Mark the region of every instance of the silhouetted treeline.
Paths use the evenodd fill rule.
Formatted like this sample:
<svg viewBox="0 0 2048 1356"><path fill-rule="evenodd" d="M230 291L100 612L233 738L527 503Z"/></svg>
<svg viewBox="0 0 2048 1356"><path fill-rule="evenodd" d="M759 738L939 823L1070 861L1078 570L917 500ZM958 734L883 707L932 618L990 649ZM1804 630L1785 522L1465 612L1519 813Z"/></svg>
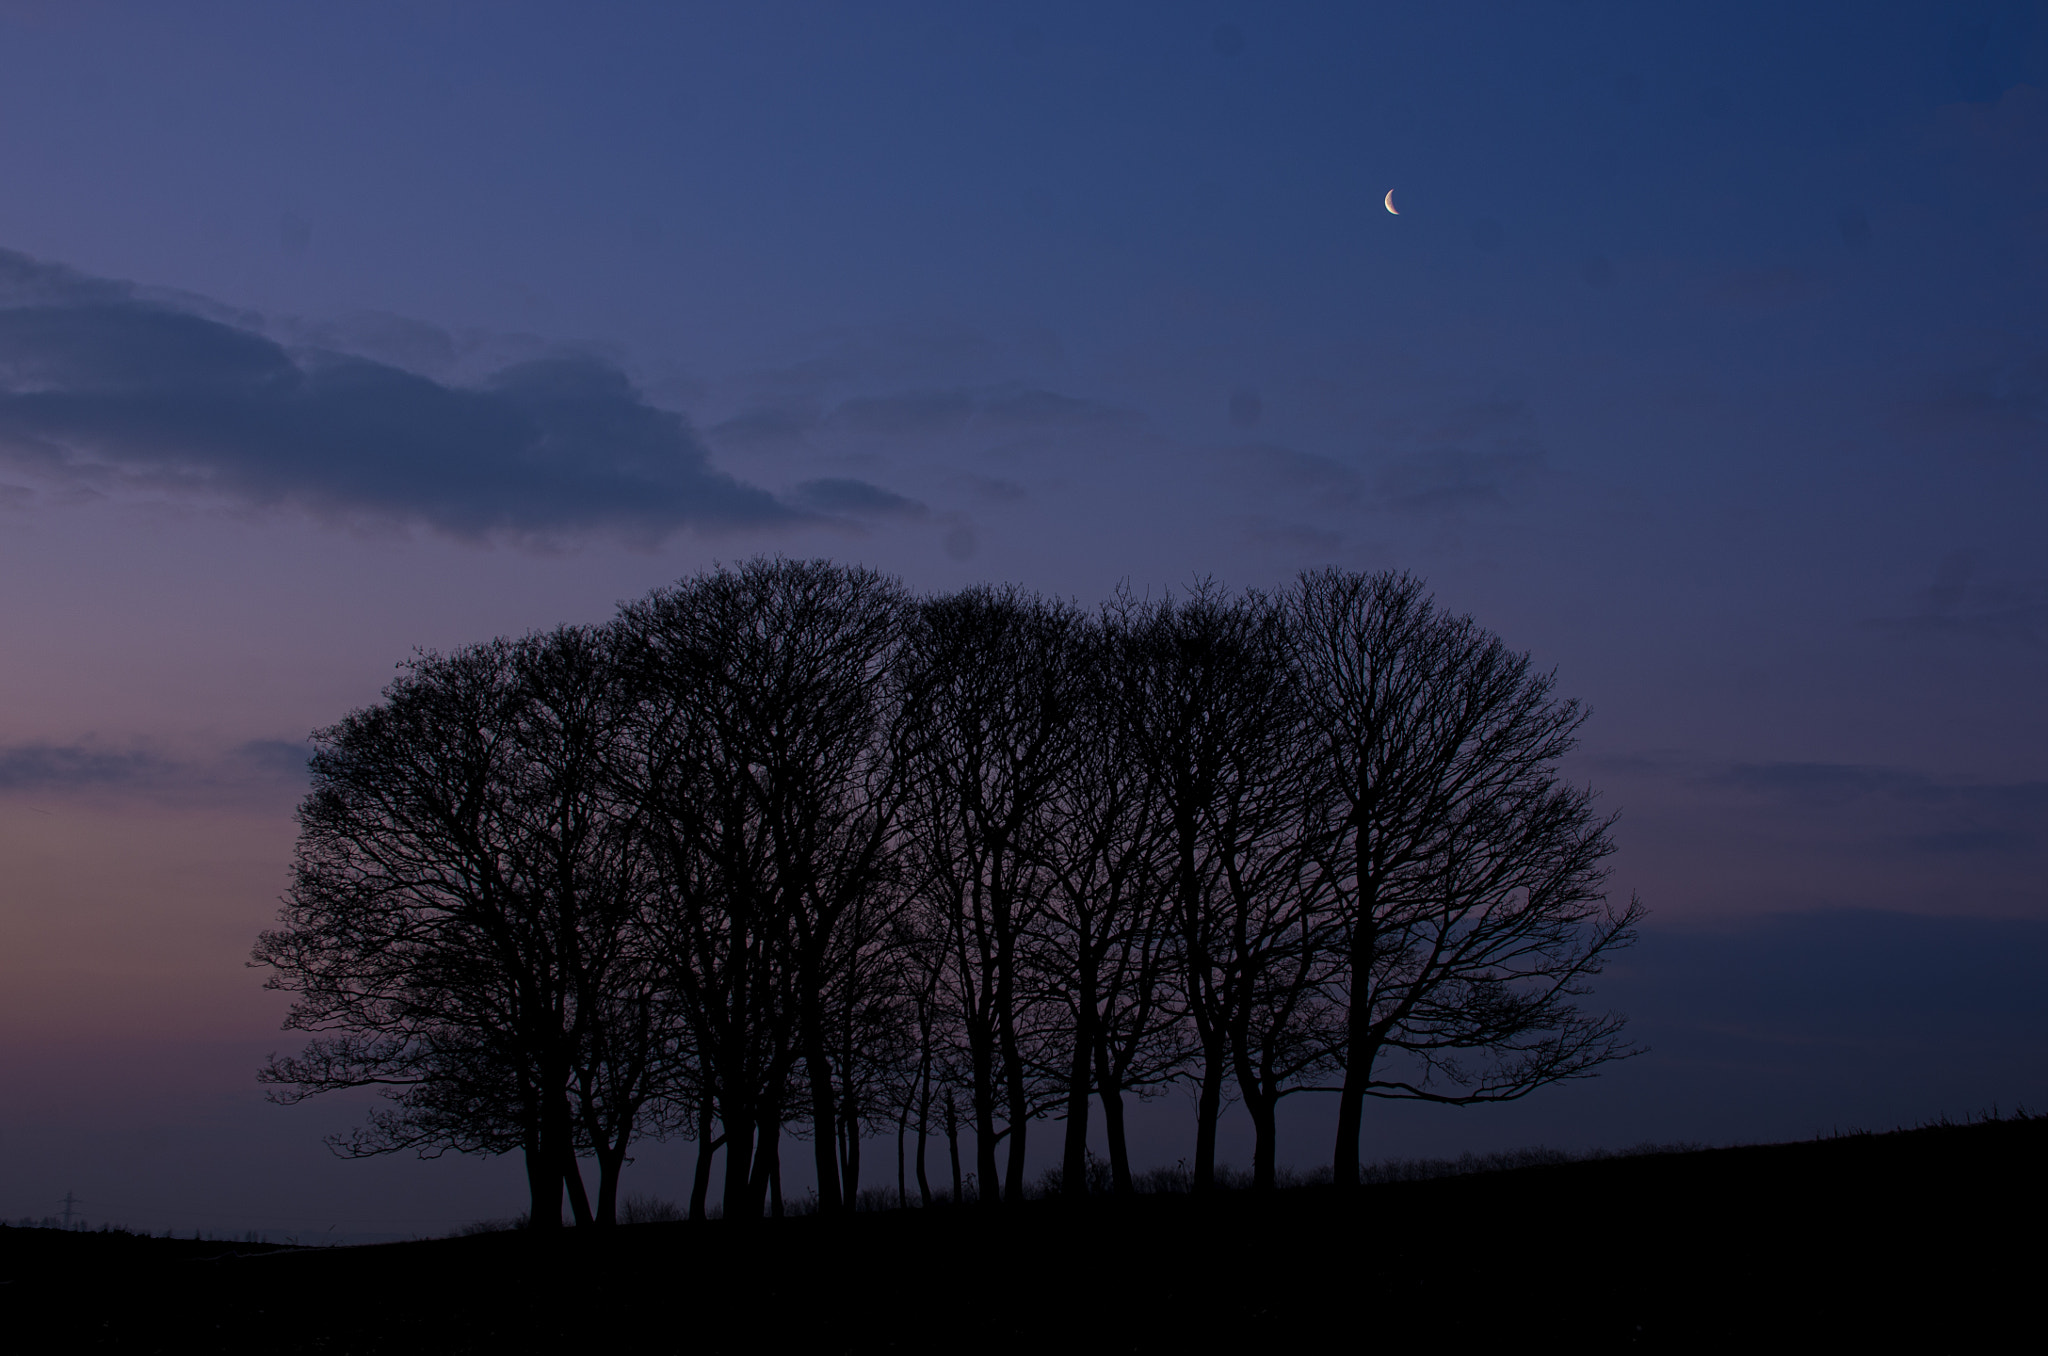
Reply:
<svg viewBox="0 0 2048 1356"><path fill-rule="evenodd" d="M1125 1109L1179 1081L1195 1090L1194 1188L1214 1185L1217 1119L1236 1099L1255 1126L1254 1186L1274 1183L1278 1102L1306 1090L1339 1097L1334 1180L1355 1186L1363 1098L1505 1101L1627 1054L1619 1018L1576 1007L1607 954L1631 941L1641 908L1603 902L1609 821L1555 771L1585 717L1520 655L1400 574L1307 573L1278 595L1197 588L1153 601L1122 596L1096 613L1010 588L917 598L883 575L823 562L759 561L698 576L623 608L614 622L416 656L376 704L317 734L291 889L254 955L296 999L288 1024L313 1038L261 1074L287 1102L337 1088L382 1086L390 1097L338 1150L524 1153L534 1225L615 1220L620 1170L637 1136L686 1134L700 1146L690 1213L705 1214L716 1175L727 1218L780 1213L784 1152L809 1154L823 1211L851 1208L869 1140L892 1136L898 1188L922 1201L1020 1199L1032 1126L1061 1121L1063 1189L1087 1190L1089 1119L1100 1109L1113 1190L1133 1190ZM593 1201L578 1164L598 1165Z"/></svg>

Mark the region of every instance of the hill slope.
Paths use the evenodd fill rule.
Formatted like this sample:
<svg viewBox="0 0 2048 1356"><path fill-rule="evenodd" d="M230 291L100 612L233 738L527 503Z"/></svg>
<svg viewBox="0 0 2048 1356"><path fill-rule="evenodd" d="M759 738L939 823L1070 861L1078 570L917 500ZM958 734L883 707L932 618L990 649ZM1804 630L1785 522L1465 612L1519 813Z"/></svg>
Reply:
<svg viewBox="0 0 2048 1356"><path fill-rule="evenodd" d="M1392 1340L1461 1348L1480 1341L1542 1337L1582 1347L1669 1350L1863 1340L1941 1350L1977 1347L2012 1323L2039 1278L2047 1118L2023 1118L1800 1143L1608 1159L1366 1188L1347 1200L1323 1188L1206 1199L1158 1195L1129 1202L1037 1202L1002 1213L901 1211L839 1219L636 1226L607 1233L507 1234L367 1247L249 1253L242 1245L0 1230L0 1295L13 1333L90 1349L133 1351L503 1352L605 1345L674 1351L1182 1351L1354 1350Z"/></svg>

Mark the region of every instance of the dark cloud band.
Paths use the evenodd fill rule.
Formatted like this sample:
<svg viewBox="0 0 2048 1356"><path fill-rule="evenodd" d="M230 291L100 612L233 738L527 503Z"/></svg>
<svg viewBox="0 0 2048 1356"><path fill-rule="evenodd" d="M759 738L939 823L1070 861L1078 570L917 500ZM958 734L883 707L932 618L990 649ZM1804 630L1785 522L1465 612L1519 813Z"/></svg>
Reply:
<svg viewBox="0 0 2048 1356"><path fill-rule="evenodd" d="M449 385L385 363L333 352L292 350L222 312L0 251L0 457L48 476L214 492L256 504L294 504L324 513L419 521L460 536L542 537L601 530L654 541L681 527L732 528L792 523L809 515L712 467L703 446L683 416L649 405L617 367L585 355L530 361L505 368L475 388Z"/></svg>

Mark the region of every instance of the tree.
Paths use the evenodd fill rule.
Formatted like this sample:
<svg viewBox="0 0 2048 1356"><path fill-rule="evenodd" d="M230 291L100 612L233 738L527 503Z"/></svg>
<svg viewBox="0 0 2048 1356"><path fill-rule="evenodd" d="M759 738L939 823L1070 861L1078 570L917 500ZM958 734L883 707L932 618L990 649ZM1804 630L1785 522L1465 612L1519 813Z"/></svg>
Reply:
<svg viewBox="0 0 2048 1356"><path fill-rule="evenodd" d="M1216 1128L1231 1075L1255 1127L1254 1180L1263 1189L1274 1183L1278 1106L1326 1056L1327 1046L1314 1036L1321 1009L1323 918L1318 916L1305 793L1305 713L1288 659L1284 613L1257 593L1233 599L1206 580L1184 595L1141 605L1125 599L1115 614L1120 647L1116 702L1159 803L1179 964L1179 993L1199 1051L1195 1186L1205 1191L1214 1185Z"/></svg>
<svg viewBox="0 0 2048 1356"><path fill-rule="evenodd" d="M1047 886L1033 962L1049 1008L1066 1013L1062 1039L1052 1044L1053 1065L1045 1074L1063 1087L1066 1126L1060 1178L1064 1195L1086 1193L1090 1096L1101 1096L1114 1191L1126 1194L1133 1190L1122 1098L1126 1091L1146 1089L1164 1080L1184 1056L1170 999L1172 938L1163 880L1164 855L1159 798L1115 700L1122 649L1111 641L1112 628L1092 626L1085 656L1088 699L1073 716L1074 756L1067 761L1053 809L1052 831L1042 839L1042 865Z"/></svg>
<svg viewBox="0 0 2048 1356"><path fill-rule="evenodd" d="M963 1043L981 1199L1019 1201L1023 1192L1027 1124L1046 1102L1035 989L1029 972L1030 941L1049 888L1045 867L1063 781L1077 752L1076 725L1086 704L1086 620L1074 607L1011 590L980 587L925 601L917 610L904 653L904 767L910 791L903 841L923 929L941 942L946 959L941 986ZM997 1144L1007 1138L1007 1176L997 1175Z"/></svg>
<svg viewBox="0 0 2048 1356"><path fill-rule="evenodd" d="M653 913L673 991L695 1030L703 1084L723 1127L728 1218L758 1216L764 1190L779 1194L779 1141L789 1094L800 1086L809 1095L820 1202L828 1211L841 1205L842 1066L835 1063L833 997L857 993L873 951L847 932L886 877L900 781L887 747L896 709L889 680L906 604L900 586L871 571L812 562L758 560L686 581L621 610L636 701L635 732L622 780L657 868L659 898Z"/></svg>
<svg viewBox="0 0 2048 1356"><path fill-rule="evenodd" d="M565 1185L579 1224L593 1219L576 1160L579 1143L599 1152L603 1202L615 1202L617 1173L653 1084L639 1036L612 1024L646 1020L647 976L635 963L643 874L631 839L606 801L607 768L620 711L606 634L566 627L550 634L415 657L378 704L318 733L291 885L277 929L262 934L253 957L275 971L267 985L298 994L285 1026L315 1034L300 1057L273 1060L262 1076L287 1103L340 1087L385 1086L393 1103L335 1146L344 1153L525 1151L534 1228L558 1225Z"/></svg>
<svg viewBox="0 0 2048 1356"><path fill-rule="evenodd" d="M1418 580L1401 573L1359 574L1330 570L1301 576L1291 598L1291 641L1301 689L1310 707L1322 825L1318 846L1338 939L1336 993L1345 1010L1334 1175L1340 1187L1358 1183L1363 1097L1413 1098L1455 1104L1509 1100L1631 1054L1619 1016L1582 1014L1575 1003L1609 955L1632 942L1644 910L1634 898L1618 912L1605 905L1611 821L1595 814L1592 790L1564 783L1555 765L1573 746L1586 713L1577 703L1553 698L1554 680L1469 619L1439 611Z"/></svg>
<svg viewBox="0 0 2048 1356"><path fill-rule="evenodd" d="M564 628L515 647L522 699L512 734L518 759L521 844L541 889L552 891L555 913L565 927L562 950L575 1007L570 1089L580 1140L599 1162L599 1197L592 1214L600 1225L615 1225L620 1173L651 1102L673 1097L673 1068L688 1054L687 1034L663 999L663 978L645 926L651 879L629 806L618 801L617 768L630 707L617 662L617 632L610 628ZM580 1223L581 1178L571 1162L565 1176Z"/></svg>

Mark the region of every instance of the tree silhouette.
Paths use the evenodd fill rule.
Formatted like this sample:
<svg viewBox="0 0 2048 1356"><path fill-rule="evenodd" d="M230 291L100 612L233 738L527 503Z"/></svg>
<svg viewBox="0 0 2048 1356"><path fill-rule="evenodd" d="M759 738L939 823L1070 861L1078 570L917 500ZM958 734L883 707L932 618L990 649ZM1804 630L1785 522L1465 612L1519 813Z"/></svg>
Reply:
<svg viewBox="0 0 2048 1356"><path fill-rule="evenodd" d="M319 733L282 922L255 947L309 1042L259 1075L286 1103L338 1088L383 1087L388 1100L334 1146L342 1153L524 1152L533 1226L614 1222L620 1177L636 1137L677 1133L699 1142L689 1214L704 1218L720 1150L729 1219L783 1213L782 1140L809 1141L822 1212L855 1208L866 1138L895 1133L898 1200L935 1204L929 1141L944 1134L953 1200L1020 1201L1031 1121L1063 1117L1059 1190L1089 1191L1092 1102L1101 1101L1112 1191L1133 1192L1124 1103L1184 1080L1196 1089L1193 1186L1215 1187L1217 1123L1231 1098L1254 1126L1253 1187L1277 1184L1279 1104L1305 1091L1337 1093L1336 1181L1356 1184L1364 1098L1508 1101L1630 1054L1619 1017L1578 1008L1606 957L1632 941L1642 906L1605 904L1611 822L1557 772L1586 714L1472 619L1445 614L1406 574L1307 573L1283 594L1228 594L1208 581L1149 602L1122 595L1096 617L1012 586L912 600L893 579L824 562L757 561L705 573L622 608L615 622L416 656L376 704ZM579 1157L598 1162L596 1202L586 1194ZM962 1171L962 1124L973 1132L974 1172Z"/></svg>
<svg viewBox="0 0 2048 1356"><path fill-rule="evenodd" d="M984 1201L1022 1199L1027 1125L1055 1092L1044 1085L1036 986L1029 971L1032 938L1049 886L1045 871L1062 784L1078 750L1075 725L1086 703L1086 620L1076 608L1009 590L976 588L924 602L916 613L905 650L907 820L904 841L922 926L939 939L946 962L941 981L962 1044L976 1141L979 1190ZM998 1175L996 1145L1007 1138L1007 1176Z"/></svg>
<svg viewBox="0 0 2048 1356"><path fill-rule="evenodd" d="M565 1185L579 1223L593 1218L575 1158L580 1142L599 1150L606 1202L614 1201L617 1170L654 1080L650 1054L611 1021L628 1018L647 987L633 956L642 874L631 836L606 804L605 769L620 710L606 637L568 627L550 634L415 658L378 704L316 734L312 790L299 811L301 838L280 928L263 934L253 956L275 971L268 985L297 994L286 1027L316 1034L299 1057L272 1060L262 1076L286 1103L340 1087L385 1086L393 1104L336 1146L345 1153L524 1150L534 1228L559 1223Z"/></svg>
<svg viewBox="0 0 2048 1356"><path fill-rule="evenodd" d="M816 562L756 561L706 574L623 609L621 619L637 703L636 732L623 780L658 868L656 923L680 1005L696 1030L704 1083L723 1127L728 1218L759 1214L764 1190L779 1194L779 1137L793 1077L808 1091L820 1201L830 1210L841 1204L841 1113L859 1116L853 1070L833 1058L834 994L857 1005L873 946L846 928L885 880L900 773L888 751L893 705L888 678L906 603L899 586L872 572Z"/></svg>
<svg viewBox="0 0 2048 1356"><path fill-rule="evenodd" d="M1125 1092L1147 1093L1169 1078L1185 1054L1172 993L1173 938L1163 881L1165 858L1159 798L1115 697L1122 651L1110 626L1094 625L1086 635L1084 680L1088 697L1072 717L1073 756L1066 761L1041 854L1047 891L1037 925L1033 965L1049 1011L1065 1015L1044 1074L1063 1089L1065 1129L1060 1180L1066 1195L1086 1194L1091 1096L1102 1098L1113 1189L1126 1195L1133 1189L1123 1105Z"/></svg>
<svg viewBox="0 0 2048 1356"><path fill-rule="evenodd" d="M1230 1076L1253 1121L1255 1183L1270 1188L1276 1163L1276 1104L1326 1057L1327 1045L1318 1039L1323 921L1317 914L1304 796L1304 706L1288 661L1283 612L1258 594L1232 600L1205 582L1183 597L1121 607L1118 706L1133 735L1134 749L1159 797L1169 860L1166 872L1179 948L1181 998L1199 1050L1195 1186L1204 1191L1214 1185L1216 1127Z"/></svg>
<svg viewBox="0 0 2048 1356"><path fill-rule="evenodd" d="M1345 1007L1334 1172L1340 1187L1357 1184L1364 1096L1470 1103L1513 1099L1630 1054L1617 1015L1583 1015L1574 1004L1610 953L1630 943L1644 911L1634 899L1617 913L1603 903L1611 821L1595 815L1592 791L1563 783L1554 766L1572 747L1586 714L1577 703L1553 698L1553 679L1470 620L1440 611L1413 576L1391 572L1369 575L1331 571L1303 574L1291 599L1292 646L1314 728L1317 783L1324 823L1318 842L1339 939L1336 997Z"/></svg>

